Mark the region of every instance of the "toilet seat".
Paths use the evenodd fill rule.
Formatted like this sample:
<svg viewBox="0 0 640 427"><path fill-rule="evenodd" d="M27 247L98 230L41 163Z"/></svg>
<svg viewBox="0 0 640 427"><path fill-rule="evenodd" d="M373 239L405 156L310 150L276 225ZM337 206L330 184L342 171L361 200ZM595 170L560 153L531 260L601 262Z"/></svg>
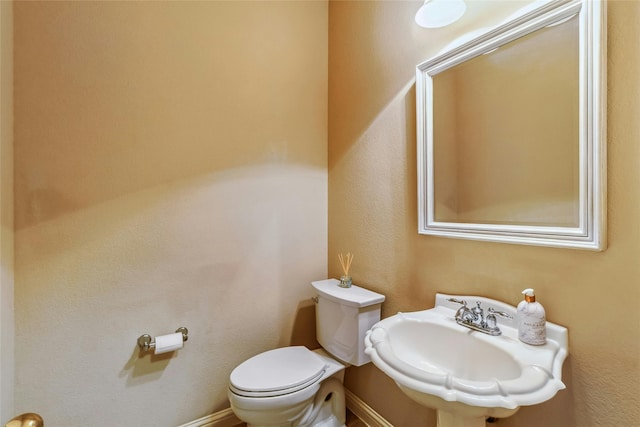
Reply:
<svg viewBox="0 0 640 427"><path fill-rule="evenodd" d="M302 345L275 349L257 355L247 360L235 368L230 375L230 388L233 393L248 397L273 397L291 393L305 388L319 381L323 376L328 366L320 357Z"/></svg>

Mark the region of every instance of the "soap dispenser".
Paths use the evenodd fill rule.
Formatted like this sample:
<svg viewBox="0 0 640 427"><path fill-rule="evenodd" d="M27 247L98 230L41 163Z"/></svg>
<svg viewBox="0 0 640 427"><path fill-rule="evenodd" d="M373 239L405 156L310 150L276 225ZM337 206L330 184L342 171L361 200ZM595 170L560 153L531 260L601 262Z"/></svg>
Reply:
<svg viewBox="0 0 640 427"><path fill-rule="evenodd" d="M546 326L545 309L540 303L536 302L535 294L533 289L528 288L522 291L524 295L524 300L519 303L517 307L518 335L520 340L525 343L533 345L542 345L546 343Z"/></svg>

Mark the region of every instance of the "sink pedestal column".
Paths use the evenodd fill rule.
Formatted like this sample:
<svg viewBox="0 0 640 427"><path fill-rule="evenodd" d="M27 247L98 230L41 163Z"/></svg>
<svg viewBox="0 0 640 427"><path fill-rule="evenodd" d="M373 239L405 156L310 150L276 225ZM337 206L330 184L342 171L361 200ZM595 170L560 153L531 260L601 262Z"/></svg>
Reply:
<svg viewBox="0 0 640 427"><path fill-rule="evenodd" d="M472 416L468 416L457 413L448 412L441 410L437 410L437 427L486 427L486 421L484 416L476 417Z"/></svg>

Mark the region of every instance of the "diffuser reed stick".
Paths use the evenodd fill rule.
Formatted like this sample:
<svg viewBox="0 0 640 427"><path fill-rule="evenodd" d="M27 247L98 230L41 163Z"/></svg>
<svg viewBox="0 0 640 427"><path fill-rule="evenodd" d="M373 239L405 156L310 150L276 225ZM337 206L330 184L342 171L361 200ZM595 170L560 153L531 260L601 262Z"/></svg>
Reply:
<svg viewBox="0 0 640 427"><path fill-rule="evenodd" d="M353 254L349 252L346 256L341 253L339 253L338 257L342 267L344 274L340 280L340 287L350 287L352 283L351 276L350 278L349 272L353 259Z"/></svg>

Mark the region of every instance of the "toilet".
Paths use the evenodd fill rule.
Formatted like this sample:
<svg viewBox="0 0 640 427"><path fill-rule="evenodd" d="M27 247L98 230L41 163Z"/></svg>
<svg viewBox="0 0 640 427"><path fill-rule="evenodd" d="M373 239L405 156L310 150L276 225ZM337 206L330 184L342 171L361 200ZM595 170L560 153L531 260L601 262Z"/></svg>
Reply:
<svg viewBox="0 0 640 427"><path fill-rule="evenodd" d="M250 358L236 367L230 375L228 395L232 410L239 419L247 423L248 427L344 427L346 414L343 382L345 367L352 365L360 366L371 361L364 351L364 335L380 318L380 308L385 296L356 286L342 288L336 279L311 282L316 294L313 299L316 304L316 337L322 348L313 351L301 346L290 346L267 351Z"/></svg>

